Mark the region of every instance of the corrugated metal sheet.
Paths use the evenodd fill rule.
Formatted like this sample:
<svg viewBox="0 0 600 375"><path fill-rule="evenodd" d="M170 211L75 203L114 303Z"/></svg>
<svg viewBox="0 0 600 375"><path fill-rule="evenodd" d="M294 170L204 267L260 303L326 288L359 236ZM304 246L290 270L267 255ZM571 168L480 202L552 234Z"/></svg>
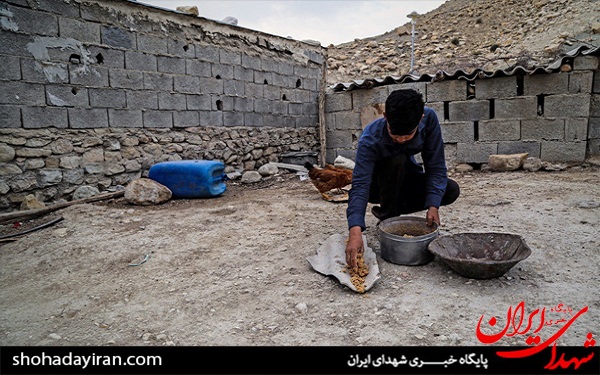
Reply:
<svg viewBox="0 0 600 375"><path fill-rule="evenodd" d="M566 53L558 59L546 67L536 67L532 69L527 69L521 66L517 66L512 68L490 72L482 69L477 69L471 72L466 72L462 70L458 70L452 73L444 71L439 71L435 74L429 74L415 75L407 74L399 77L395 76L390 76L380 79L373 79L357 80L347 83L339 83L332 86L334 92L358 90L359 89L369 89L375 87L393 84L419 82L433 82L445 80L452 80L459 79L470 80L486 78L512 76L519 74L525 74L530 75L544 73L550 73L558 71L563 64L576 57L585 55L600 56L600 46L592 48L585 46L581 46Z"/></svg>

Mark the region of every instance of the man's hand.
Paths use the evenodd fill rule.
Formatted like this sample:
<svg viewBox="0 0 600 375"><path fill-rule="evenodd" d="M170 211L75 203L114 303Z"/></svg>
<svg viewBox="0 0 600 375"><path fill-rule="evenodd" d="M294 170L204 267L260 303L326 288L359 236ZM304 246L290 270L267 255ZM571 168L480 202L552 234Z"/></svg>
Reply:
<svg viewBox="0 0 600 375"><path fill-rule="evenodd" d="M348 239L346 246L346 261L348 265L351 269L355 269L358 267L357 262L357 255L364 251L362 235L362 231L360 226L356 226L351 228L350 227Z"/></svg>
<svg viewBox="0 0 600 375"><path fill-rule="evenodd" d="M432 226L434 222L439 226L441 225L440 219L439 216L438 208L431 206L427 211L426 216L427 224L428 226Z"/></svg>

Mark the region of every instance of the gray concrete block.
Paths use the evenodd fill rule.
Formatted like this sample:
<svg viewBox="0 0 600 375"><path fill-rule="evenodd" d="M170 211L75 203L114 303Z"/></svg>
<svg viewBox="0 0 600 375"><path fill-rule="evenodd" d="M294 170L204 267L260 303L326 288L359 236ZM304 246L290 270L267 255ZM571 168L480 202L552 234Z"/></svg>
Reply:
<svg viewBox="0 0 600 375"><path fill-rule="evenodd" d="M3 62L0 65L0 80L20 80L21 78L20 60L17 56L0 55L0 60Z"/></svg>
<svg viewBox="0 0 600 375"><path fill-rule="evenodd" d="M3 28L21 33L28 34L48 36L59 36L58 17L55 15L35 10L8 5L5 4L0 10L4 8Z"/></svg>
<svg viewBox="0 0 600 375"><path fill-rule="evenodd" d="M198 94L202 93L200 79L199 77L182 75L178 75L173 78L173 82L174 82L173 86L175 91L179 93Z"/></svg>
<svg viewBox="0 0 600 375"><path fill-rule="evenodd" d="M51 127L60 128L67 128L69 124L67 109L62 108L44 107L23 107L22 109L23 127L31 129L38 128L47 128Z"/></svg>
<svg viewBox="0 0 600 375"><path fill-rule="evenodd" d="M212 45L196 45L195 48L196 58L205 61L215 63L219 63L219 47Z"/></svg>
<svg viewBox="0 0 600 375"><path fill-rule="evenodd" d="M228 96L214 96L210 95L211 101L211 109L214 111L232 111L234 108L234 97Z"/></svg>
<svg viewBox="0 0 600 375"><path fill-rule="evenodd" d="M398 90L412 89L419 92L423 95L423 100L425 100L427 96L427 83L425 82L412 82L410 83L406 83L387 85L389 93Z"/></svg>
<svg viewBox="0 0 600 375"><path fill-rule="evenodd" d="M121 28L113 26L101 26L100 31L101 40L102 44L112 47L127 49L136 49L136 41L135 34L131 31Z"/></svg>
<svg viewBox="0 0 600 375"><path fill-rule="evenodd" d="M56 14L69 17L78 18L80 15L80 9L78 3L65 2L52 0L37 0L36 3L36 7L37 9Z"/></svg>
<svg viewBox="0 0 600 375"><path fill-rule="evenodd" d="M512 141L502 141L498 143L498 154L508 155L515 154L524 153L528 153L528 156L540 158L541 142L537 142L531 141L532 142Z"/></svg>
<svg viewBox="0 0 600 375"><path fill-rule="evenodd" d="M158 93L151 91L142 91L126 90L127 108L130 109L158 109Z"/></svg>
<svg viewBox="0 0 600 375"><path fill-rule="evenodd" d="M63 85L46 85L46 101L48 105L62 107L89 107L90 105L88 89Z"/></svg>
<svg viewBox="0 0 600 375"><path fill-rule="evenodd" d="M308 71L307 78L312 79L316 79L317 81L321 81L323 76L323 71L322 67L318 67L312 68L314 67L307 67Z"/></svg>
<svg viewBox="0 0 600 375"><path fill-rule="evenodd" d="M148 72L143 72L143 88L147 90L174 91L174 80L172 75L162 73ZM188 76L190 80L195 77Z"/></svg>
<svg viewBox="0 0 600 375"><path fill-rule="evenodd" d="M495 119L533 119L537 118L537 98L535 97L523 97L503 99L499 99L495 100Z"/></svg>
<svg viewBox="0 0 600 375"><path fill-rule="evenodd" d="M248 112L250 113L244 113L244 125L247 126L257 127L264 126L264 118L263 114L261 114L253 112Z"/></svg>
<svg viewBox="0 0 600 375"><path fill-rule="evenodd" d="M171 111L164 111L148 110L143 112L143 116L144 128L173 128L173 116Z"/></svg>
<svg viewBox="0 0 600 375"><path fill-rule="evenodd" d="M327 147L336 149L341 148L352 148L353 144L352 133L348 131L333 130L331 131L327 131L326 135L327 143Z"/></svg>
<svg viewBox="0 0 600 375"><path fill-rule="evenodd" d="M581 71L579 72L573 72L569 74L569 93L583 93L588 94L592 92L593 84L593 80L594 72L590 71Z"/></svg>
<svg viewBox="0 0 600 375"><path fill-rule="evenodd" d="M463 80L451 80L449 81L443 81L428 83L427 84L425 101L430 102L457 101L467 100L467 82Z"/></svg>
<svg viewBox="0 0 600 375"><path fill-rule="evenodd" d="M7 128L19 128L22 126L21 121L21 114L20 107L16 106L8 105L0 105L0 129Z"/></svg>
<svg viewBox="0 0 600 375"><path fill-rule="evenodd" d="M245 85L245 95L248 97L256 98L257 99L264 98L264 84L259 84L250 82L246 82Z"/></svg>
<svg viewBox="0 0 600 375"><path fill-rule="evenodd" d="M212 101L210 95L205 95L199 94L201 95L186 95L187 110L193 110L208 111L212 110Z"/></svg>
<svg viewBox="0 0 600 375"><path fill-rule="evenodd" d="M31 58L31 53L28 49L28 45L30 42L30 36L23 34L18 34L10 31L4 30L0 27L0 46L2 46L1 51L3 55L11 55Z"/></svg>
<svg viewBox="0 0 600 375"><path fill-rule="evenodd" d="M109 126L108 119L108 113L107 109L89 109L73 108L69 108L68 111L69 123L69 127L73 129L92 128L105 128Z"/></svg>
<svg viewBox="0 0 600 375"><path fill-rule="evenodd" d="M244 114L241 112L232 112L226 111L228 112L223 112L223 125L226 126L244 126Z"/></svg>
<svg viewBox="0 0 600 375"><path fill-rule="evenodd" d="M256 55L250 55L246 53L243 53L241 57L241 64L244 68L248 68L254 70L259 70L262 68L261 61L262 60L260 56Z"/></svg>
<svg viewBox="0 0 600 375"><path fill-rule="evenodd" d="M90 53L90 58L96 63L102 66L113 68L117 68L121 69L125 68L125 52L120 50L95 46L89 46L88 50Z"/></svg>
<svg viewBox="0 0 600 375"><path fill-rule="evenodd" d="M137 89L142 89L144 85L143 73L141 71L137 71L117 69L111 69L109 77L110 77L110 87L116 88Z"/></svg>
<svg viewBox="0 0 600 375"><path fill-rule="evenodd" d="M258 113L265 114L271 114L272 112L272 101L263 99L258 99L254 101L254 111Z"/></svg>
<svg viewBox="0 0 600 375"><path fill-rule="evenodd" d="M554 119L540 118L535 120L521 120L521 140L526 141L553 140L564 140L565 136L565 119Z"/></svg>
<svg viewBox="0 0 600 375"><path fill-rule="evenodd" d="M233 69L233 77L235 80L239 80L247 82L253 82L254 80L254 71L251 69L244 68L240 66L234 66ZM277 84L275 82L277 79L278 74L273 74L273 84Z"/></svg>
<svg viewBox="0 0 600 375"><path fill-rule="evenodd" d="M174 127L192 127L200 125L200 119L198 111L174 111L173 114L173 123Z"/></svg>
<svg viewBox="0 0 600 375"><path fill-rule="evenodd" d="M589 117L588 134L588 139L600 139L600 117L591 117L590 119Z"/></svg>
<svg viewBox="0 0 600 375"><path fill-rule="evenodd" d="M156 54L168 54L167 39L163 37L149 34L137 33L137 48L140 52L144 52Z"/></svg>
<svg viewBox="0 0 600 375"><path fill-rule="evenodd" d="M517 76L510 76L508 77L504 77L481 79L474 80L475 86L475 99L493 99L517 96Z"/></svg>
<svg viewBox="0 0 600 375"><path fill-rule="evenodd" d="M498 143L457 143L457 154L456 158L459 163L487 163L490 155L497 154L498 148Z"/></svg>
<svg viewBox="0 0 600 375"><path fill-rule="evenodd" d="M125 90L117 89L101 89L89 88L89 96L90 106L96 108L100 107L111 108L117 109L126 107L126 97Z"/></svg>
<svg viewBox="0 0 600 375"><path fill-rule="evenodd" d="M140 71L157 71L157 61L156 56L149 54L133 51L125 51L125 68L129 70Z"/></svg>
<svg viewBox="0 0 600 375"><path fill-rule="evenodd" d="M296 128L319 127L319 121L318 116L301 116L296 119Z"/></svg>
<svg viewBox="0 0 600 375"><path fill-rule="evenodd" d="M546 161L559 162L584 162L586 155L586 142L572 142L550 141L543 141L541 147L541 159Z"/></svg>
<svg viewBox="0 0 600 375"><path fill-rule="evenodd" d="M479 133L478 131L479 141L504 141L519 140L521 136L521 125L519 120L487 120L479 122Z"/></svg>
<svg viewBox="0 0 600 375"><path fill-rule="evenodd" d="M304 78L302 82L301 88L312 91L317 91L318 84L318 80L313 78Z"/></svg>
<svg viewBox="0 0 600 375"><path fill-rule="evenodd" d="M306 103L318 103L318 97L315 97L311 96L312 92L304 90L295 90L296 94L296 101Z"/></svg>
<svg viewBox="0 0 600 375"><path fill-rule="evenodd" d="M271 105L273 115L287 115L289 111L288 109L289 105L289 103L284 101L273 101Z"/></svg>
<svg viewBox="0 0 600 375"><path fill-rule="evenodd" d="M295 128L296 126L296 121L298 117L299 116L294 116L289 115L285 116L282 116L280 121L278 125L279 125L280 128Z"/></svg>
<svg viewBox="0 0 600 375"><path fill-rule="evenodd" d="M451 122L445 121L440 123L441 130L444 143L470 143L474 141L474 124L471 122Z"/></svg>
<svg viewBox="0 0 600 375"><path fill-rule="evenodd" d="M201 92L207 94L224 94L224 80L220 79L199 77L199 83Z"/></svg>
<svg viewBox="0 0 600 375"><path fill-rule="evenodd" d="M254 78L253 82L254 82L258 84L262 84L266 86L273 83L273 72L265 72L257 70L254 70L253 75L254 73Z"/></svg>
<svg viewBox="0 0 600 375"><path fill-rule="evenodd" d="M261 61L261 70L264 71L268 72L279 73L279 66L284 63L281 62L281 61L270 58L264 57ZM291 69L291 73L286 73L289 74L293 74L293 66Z"/></svg>
<svg viewBox="0 0 600 375"><path fill-rule="evenodd" d="M54 63L42 64L39 60L22 58L20 60L20 67L23 77L26 77L26 81L40 83L69 83L68 63Z"/></svg>
<svg viewBox="0 0 600 375"><path fill-rule="evenodd" d="M0 104L15 104L31 106L41 106L46 104L44 86L40 84L28 83L17 81L0 81Z"/></svg>
<svg viewBox="0 0 600 375"><path fill-rule="evenodd" d="M190 75L205 77L210 77L212 74L211 67L211 63L203 61L198 60L194 60L186 59L186 73Z"/></svg>
<svg viewBox="0 0 600 375"><path fill-rule="evenodd" d="M235 74L234 67L230 65L218 64L211 64L211 76L215 78L226 80L230 80L234 79Z"/></svg>
<svg viewBox="0 0 600 375"><path fill-rule="evenodd" d="M223 112L219 111L199 111L200 120L200 126L211 126L209 127L223 126L224 122L223 121Z"/></svg>
<svg viewBox="0 0 600 375"><path fill-rule="evenodd" d="M579 56L574 59L573 66L573 71L584 70L595 70L599 69L600 63L600 58L597 56Z"/></svg>
<svg viewBox="0 0 600 375"><path fill-rule="evenodd" d="M366 107L374 104L385 103L389 93L387 86L382 86L369 90L359 90L351 91L352 101L352 106L353 110L359 112Z"/></svg>
<svg viewBox="0 0 600 375"><path fill-rule="evenodd" d="M104 67L96 66L91 66L85 67L82 65L68 64L69 76L69 82L74 85L79 85L91 87L109 87L109 69ZM110 74L116 71L116 70L110 70Z"/></svg>
<svg viewBox="0 0 600 375"><path fill-rule="evenodd" d="M352 96L350 93L343 92L339 93L325 94L325 111L326 113L346 111L352 111Z"/></svg>
<svg viewBox="0 0 600 375"><path fill-rule="evenodd" d="M550 74L545 74L525 75L523 83L524 91L524 96L546 95L568 93L568 87L569 75L566 73L552 73Z"/></svg>
<svg viewBox="0 0 600 375"><path fill-rule="evenodd" d="M105 6L101 4L96 4L90 3L80 7L81 18L83 19L100 23L102 22L114 24L119 24L121 20L119 16L123 14L119 12L115 12L113 8ZM132 26L133 20L127 22L127 27ZM135 30L139 29L139 27Z"/></svg>
<svg viewBox="0 0 600 375"><path fill-rule="evenodd" d="M292 102L297 102L297 90L288 88L283 88L279 88L281 95L282 96L278 99L280 100Z"/></svg>
<svg viewBox="0 0 600 375"><path fill-rule="evenodd" d="M328 126L330 129L343 130L358 130L362 129L361 123L360 114L355 112L337 112L333 114L333 123L328 122Z"/></svg>
<svg viewBox="0 0 600 375"><path fill-rule="evenodd" d="M231 80L227 80L223 82L224 88L224 92L222 92L226 95L237 96L244 96L245 94L245 82L241 81Z"/></svg>
<svg viewBox="0 0 600 375"><path fill-rule="evenodd" d="M186 40L176 39L169 39L167 42L168 53L175 56L188 59L195 59L196 56L195 45Z"/></svg>
<svg viewBox="0 0 600 375"><path fill-rule="evenodd" d="M234 50L219 49L219 62L223 64L232 65L241 65L241 52Z"/></svg>
<svg viewBox="0 0 600 375"><path fill-rule="evenodd" d="M588 134L588 118L567 118L565 121L565 141L586 141Z"/></svg>
<svg viewBox="0 0 600 375"><path fill-rule="evenodd" d="M425 103L425 106L435 111L437 117L440 122L444 121L446 115L444 112L444 103L442 102L432 102L428 103Z"/></svg>
<svg viewBox="0 0 600 375"><path fill-rule="evenodd" d="M590 158L600 156L600 139L591 139L587 141L586 157Z"/></svg>
<svg viewBox="0 0 600 375"><path fill-rule="evenodd" d="M159 92L158 95L158 105L160 110L186 110L186 95L173 93Z"/></svg>
<svg viewBox="0 0 600 375"><path fill-rule="evenodd" d="M108 109L109 122L109 126L113 128L143 128L143 118L141 110L123 109Z"/></svg>
<svg viewBox="0 0 600 375"><path fill-rule="evenodd" d="M72 18L59 17L58 21L59 25L59 36L65 38L72 38L84 43L99 44L101 43L100 30L100 25Z"/></svg>
<svg viewBox="0 0 600 375"><path fill-rule="evenodd" d="M600 73L596 72L594 74L593 88L592 89L593 93L600 93Z"/></svg>
<svg viewBox="0 0 600 375"><path fill-rule="evenodd" d="M545 97L544 106L544 117L588 117L590 112L591 95L577 94L579 95L553 95Z"/></svg>
<svg viewBox="0 0 600 375"><path fill-rule="evenodd" d="M242 97L234 97L233 99L234 107L234 111L245 112L252 112L254 109L254 105L253 100L252 98Z"/></svg>
<svg viewBox="0 0 600 375"><path fill-rule="evenodd" d="M186 60L182 58L176 57L161 56L157 56L157 68L159 72L167 73L180 74L186 74Z"/></svg>
<svg viewBox="0 0 600 375"><path fill-rule="evenodd" d="M289 115L298 116L302 115L303 108L303 104L301 103L289 103L288 106L288 113Z"/></svg>
<svg viewBox="0 0 600 375"><path fill-rule="evenodd" d="M276 69L268 69L278 73L281 75L286 75L288 76L295 75L295 69L293 64L286 62L284 62L274 61L275 66L274 68ZM268 70L266 69L265 68L265 62L263 59L263 70Z"/></svg>
<svg viewBox="0 0 600 375"><path fill-rule="evenodd" d="M486 100L471 100L467 101L454 101L449 103L449 121L477 121L489 119L490 111L490 103Z"/></svg>
<svg viewBox="0 0 600 375"><path fill-rule="evenodd" d="M317 103L310 103L304 102L302 105L302 114L306 116L317 115L318 115L319 111L319 107Z"/></svg>
<svg viewBox="0 0 600 375"><path fill-rule="evenodd" d="M279 127L280 120L280 116L276 116L271 114L263 114L263 119L265 128L266 127Z"/></svg>
<svg viewBox="0 0 600 375"><path fill-rule="evenodd" d="M600 95L596 94L592 94L594 95L591 95L590 112L590 117L600 117Z"/></svg>

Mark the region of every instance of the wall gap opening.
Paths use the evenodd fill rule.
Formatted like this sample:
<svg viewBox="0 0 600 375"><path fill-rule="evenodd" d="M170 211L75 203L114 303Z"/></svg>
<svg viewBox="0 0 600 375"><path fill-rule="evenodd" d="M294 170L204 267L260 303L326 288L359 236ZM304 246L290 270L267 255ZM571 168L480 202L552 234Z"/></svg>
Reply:
<svg viewBox="0 0 600 375"><path fill-rule="evenodd" d="M300 88L301 86L301 81L299 78L296 82L296 88Z"/></svg>
<svg viewBox="0 0 600 375"><path fill-rule="evenodd" d="M217 100L216 102L217 110L222 111L223 109L223 102L221 100Z"/></svg>
<svg viewBox="0 0 600 375"><path fill-rule="evenodd" d="M489 99L489 117L490 119L494 119L495 117L495 99Z"/></svg>
<svg viewBox="0 0 600 375"><path fill-rule="evenodd" d="M520 75L517 75L517 96L523 96L524 94L524 77L522 74L518 74Z"/></svg>
<svg viewBox="0 0 600 375"><path fill-rule="evenodd" d="M96 56L96 60L98 64L103 64L104 62L104 58L102 54L100 53L99 52Z"/></svg>
<svg viewBox="0 0 600 375"><path fill-rule="evenodd" d="M545 95L541 94L542 95L537 95L537 115L539 116L543 116L544 112L544 99Z"/></svg>
<svg viewBox="0 0 600 375"><path fill-rule="evenodd" d="M479 141L479 121L475 121L473 122L474 130L474 141Z"/></svg>
<svg viewBox="0 0 600 375"><path fill-rule="evenodd" d="M449 101L444 101L444 105L443 116L444 120L449 120Z"/></svg>

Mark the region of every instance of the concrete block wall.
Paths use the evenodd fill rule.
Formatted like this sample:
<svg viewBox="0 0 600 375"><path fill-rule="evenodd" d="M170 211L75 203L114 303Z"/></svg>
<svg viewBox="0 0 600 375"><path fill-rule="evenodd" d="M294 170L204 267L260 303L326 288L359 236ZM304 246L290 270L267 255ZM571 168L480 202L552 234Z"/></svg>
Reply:
<svg viewBox="0 0 600 375"><path fill-rule="evenodd" d="M385 99L390 92L402 88L414 88L422 93L428 106L435 110L440 121L449 163L486 164L491 154L528 153L545 161L564 162L581 162L591 156L600 156L600 74L597 56L580 56L571 61L570 72L487 78L470 81L460 79L427 83L423 82L379 86L372 89L360 89L343 92L326 92L327 161L332 162L338 155L353 158L362 129L372 120L382 116Z"/></svg>
<svg viewBox="0 0 600 375"><path fill-rule="evenodd" d="M175 12L168 11L125 0L5 0L0 3L0 127L1 132L0 151L0 208L11 206L28 192L50 199L68 198L71 188L65 188L52 195L39 183L17 192L10 187L30 171L38 181L52 155L37 152L62 137L75 140L74 147L66 157L81 158L86 148L77 147L82 132L102 131L102 139L120 139L123 129L132 137L146 138L157 131L172 131L185 138L175 143L185 145L187 139L225 136L228 140L231 134L257 132L276 135L261 140L258 146L252 142L228 142L224 147L228 166L247 169L258 168L268 158L251 156L250 149L270 150L268 159L277 160L279 154L295 149L302 151L319 151L319 104L324 78L325 49L319 46ZM126 163L134 161L141 164L141 160L102 160L106 170L124 170ZM177 152L178 157L190 156L212 157L224 150L207 149L200 153ZM43 165L35 171L28 169L28 154L35 154L35 166ZM109 174L113 186L127 182L117 174ZM219 143L204 142L205 147L219 147ZM84 168L84 180L93 181ZM281 142L286 133L290 135L288 141ZM172 154L171 150L162 150L161 154ZM156 145L164 148L172 142ZM37 143L41 133L45 140ZM215 133L212 128L225 128ZM20 137L11 137L17 130ZM300 133L307 139L297 138Z"/></svg>

